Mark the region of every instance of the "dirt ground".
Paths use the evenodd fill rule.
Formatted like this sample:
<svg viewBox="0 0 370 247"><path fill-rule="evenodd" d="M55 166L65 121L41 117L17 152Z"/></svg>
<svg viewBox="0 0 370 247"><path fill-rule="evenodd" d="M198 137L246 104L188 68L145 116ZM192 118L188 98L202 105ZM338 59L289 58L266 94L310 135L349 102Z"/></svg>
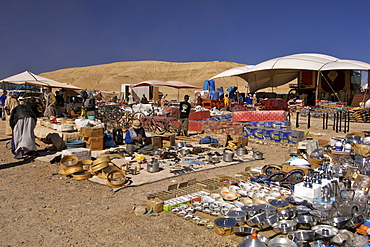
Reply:
<svg viewBox="0 0 370 247"><path fill-rule="evenodd" d="M280 164L284 162L284 155L289 152L289 146L278 144L260 144L252 141L249 146L264 153L264 159L236 165L188 174L137 187L128 187L114 193L110 187L97 184L87 181L76 181L58 174L58 165L36 161L17 161L4 145L11 138L5 135L5 122L0 120L0 212L1 216L0 227L0 246L235 246L239 243L227 237L218 235L212 230L208 230L203 227L197 226L169 212L161 212L157 217L153 214L143 217L134 215L133 207L145 204L146 195L159 191L166 190L169 184L184 182L194 178L201 180L222 174L231 175L244 170L248 166L261 166L267 164ZM312 119L312 125L310 132L326 134L315 138L329 141L332 136L345 136L344 132L338 133L332 130L322 130L322 124L320 119ZM351 123L350 131L369 130L369 124ZM301 124L298 130L307 131L305 124Z"/></svg>

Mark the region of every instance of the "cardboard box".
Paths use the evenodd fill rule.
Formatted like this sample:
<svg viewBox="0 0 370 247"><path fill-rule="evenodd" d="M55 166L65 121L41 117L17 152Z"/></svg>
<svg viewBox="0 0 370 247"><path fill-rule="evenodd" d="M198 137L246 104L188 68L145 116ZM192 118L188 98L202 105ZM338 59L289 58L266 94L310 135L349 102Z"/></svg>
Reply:
<svg viewBox="0 0 370 247"><path fill-rule="evenodd" d="M77 157L79 161L80 160L91 160L91 149L85 148L74 148L72 149L68 149L62 150L62 157L64 157L66 155L73 155Z"/></svg>
<svg viewBox="0 0 370 247"><path fill-rule="evenodd" d="M164 211L163 210L163 201L157 198L150 198L152 199L147 199L146 204L146 209L149 211L152 207L152 212L156 213Z"/></svg>
<svg viewBox="0 0 370 247"><path fill-rule="evenodd" d="M94 128L88 127L84 127L80 129L80 136L85 137L100 137L104 135L104 129L102 128Z"/></svg>
<svg viewBox="0 0 370 247"><path fill-rule="evenodd" d="M243 136L239 137L238 138L238 142L237 142L239 147L242 146L242 147L247 146L248 146L248 138L246 137L241 137Z"/></svg>
<svg viewBox="0 0 370 247"><path fill-rule="evenodd" d="M100 137L85 137L86 147L87 148L92 149L90 150L96 151L103 150L104 148L104 136Z"/></svg>
<svg viewBox="0 0 370 247"><path fill-rule="evenodd" d="M158 136L153 136L152 138L152 142L153 148L162 148L163 144L162 146L162 137Z"/></svg>
<svg viewBox="0 0 370 247"><path fill-rule="evenodd" d="M308 170L307 168L303 168L295 166L293 166L289 164L283 164L282 167L282 171L287 173L291 171L292 170L296 169L300 169L300 170L304 171L305 176L306 175L308 174Z"/></svg>

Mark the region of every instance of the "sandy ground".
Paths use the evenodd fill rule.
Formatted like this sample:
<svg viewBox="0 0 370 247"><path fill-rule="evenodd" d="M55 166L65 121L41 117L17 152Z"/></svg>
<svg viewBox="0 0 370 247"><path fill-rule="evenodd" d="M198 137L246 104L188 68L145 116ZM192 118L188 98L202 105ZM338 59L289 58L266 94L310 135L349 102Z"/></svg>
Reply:
<svg viewBox="0 0 370 247"><path fill-rule="evenodd" d="M1 216L0 227L0 246L236 246L238 242L216 234L213 230L207 230L172 214L168 212L163 212L156 216L152 214L144 217L136 216L133 210L134 206L143 205L148 194L167 189L168 185L185 181L195 178L199 180L213 177L220 174L231 175L244 170L246 166L261 166L267 164L280 164L284 162L284 155L289 152L289 147L278 144L268 144L250 143L249 146L264 153L264 160L250 162L233 166L188 174L173 178L137 187L129 187L113 193L110 187L97 184L87 181L75 181L58 174L57 165L36 161L19 161L14 158L10 151L5 148L5 143L11 138L4 133L5 122L0 121L0 212ZM328 140L333 136L345 136L344 132L338 133L332 130L322 130L322 125L320 119L314 119L310 132L326 134L317 139ZM349 131L369 130L369 124L352 123ZM306 130L303 123L297 130Z"/></svg>

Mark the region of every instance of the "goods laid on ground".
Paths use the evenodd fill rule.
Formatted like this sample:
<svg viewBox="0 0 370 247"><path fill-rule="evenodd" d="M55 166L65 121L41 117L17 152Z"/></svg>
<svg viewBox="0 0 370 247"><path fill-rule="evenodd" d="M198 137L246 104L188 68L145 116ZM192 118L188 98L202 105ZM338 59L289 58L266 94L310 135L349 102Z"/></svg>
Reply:
<svg viewBox="0 0 370 247"><path fill-rule="evenodd" d="M239 242L240 246L363 246L367 244L370 233L370 225L367 221L370 217L370 200L368 196L370 185L369 171L370 153L370 142L366 132L348 133L345 137L332 138L331 144L320 149L314 140L309 140L298 143L297 150L287 157L287 163L280 165L266 165L260 168L250 169L232 174L219 176L200 181L192 180L180 185L170 185L168 190L155 193L148 196L146 207L149 212L157 212L166 211L209 230L213 229L216 234L231 238Z"/></svg>
<svg viewBox="0 0 370 247"><path fill-rule="evenodd" d="M126 177L126 173L114 164L110 162L110 156L102 156L94 160L78 160L77 156L71 155L65 155L59 163L59 173L62 175L71 176L75 180L83 180L88 179L94 176L98 176L99 178L106 179L106 184L114 188L118 188L123 186L127 181Z"/></svg>

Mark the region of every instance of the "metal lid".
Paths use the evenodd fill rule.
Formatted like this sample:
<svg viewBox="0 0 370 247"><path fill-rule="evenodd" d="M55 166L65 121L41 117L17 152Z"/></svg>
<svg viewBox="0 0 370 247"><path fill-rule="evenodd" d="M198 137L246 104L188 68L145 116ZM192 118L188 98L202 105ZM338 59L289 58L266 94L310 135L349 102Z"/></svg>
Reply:
<svg viewBox="0 0 370 247"><path fill-rule="evenodd" d="M282 220L280 221L279 221L273 224L272 226L275 228L285 228L292 227L298 224L297 223L297 222L293 220Z"/></svg>
<svg viewBox="0 0 370 247"><path fill-rule="evenodd" d="M246 206L242 206L241 209L246 212L255 211L259 210L258 209L257 206L253 205L244 205Z"/></svg>
<svg viewBox="0 0 370 247"><path fill-rule="evenodd" d="M261 204L256 207L260 210L267 211L276 211L277 209L275 206L267 204Z"/></svg>
<svg viewBox="0 0 370 247"><path fill-rule="evenodd" d="M217 218L214 222L217 227L222 228L230 228L237 225L237 220L235 218L229 217L219 217L221 218Z"/></svg>
<svg viewBox="0 0 370 247"><path fill-rule="evenodd" d="M316 210L310 210L309 214L314 216L321 217L328 217L328 213L324 211Z"/></svg>
<svg viewBox="0 0 370 247"><path fill-rule="evenodd" d="M245 211L237 210L230 210L227 215L227 216L235 218L244 217L245 217L247 213Z"/></svg>
<svg viewBox="0 0 370 247"><path fill-rule="evenodd" d="M284 207L289 205L289 202L285 200L279 199L274 199L276 200L272 200L271 199L270 204L276 207Z"/></svg>
<svg viewBox="0 0 370 247"><path fill-rule="evenodd" d="M313 203L312 206L314 209L322 211L329 211L331 209L331 205L330 204L320 203Z"/></svg>
<svg viewBox="0 0 370 247"><path fill-rule="evenodd" d="M339 229L335 227L327 225L316 225L311 228L314 232L315 230L315 234L325 237L331 237L336 235L339 231Z"/></svg>

